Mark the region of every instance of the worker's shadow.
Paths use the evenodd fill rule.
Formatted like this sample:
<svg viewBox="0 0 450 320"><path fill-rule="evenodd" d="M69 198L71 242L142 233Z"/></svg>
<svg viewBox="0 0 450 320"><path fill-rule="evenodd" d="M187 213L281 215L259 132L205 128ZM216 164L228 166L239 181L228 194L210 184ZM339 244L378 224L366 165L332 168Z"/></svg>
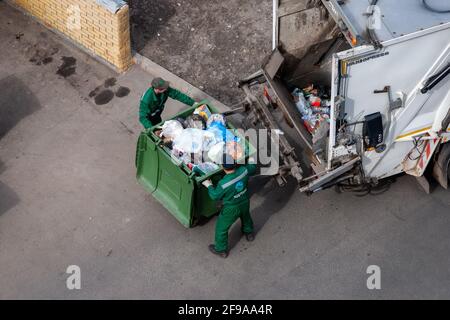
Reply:
<svg viewBox="0 0 450 320"><path fill-rule="evenodd" d="M282 210L288 202L292 195L298 190L297 185L294 179L288 179L288 183L284 187L280 187L274 178L269 176L256 176L249 181L249 188L251 208L251 214L254 224L254 231L256 235L261 230L272 215ZM230 249L234 247L240 240L242 236L241 229L241 222L239 221L230 229L229 242ZM264 201L255 207L252 206L252 199L257 198L261 197Z"/></svg>

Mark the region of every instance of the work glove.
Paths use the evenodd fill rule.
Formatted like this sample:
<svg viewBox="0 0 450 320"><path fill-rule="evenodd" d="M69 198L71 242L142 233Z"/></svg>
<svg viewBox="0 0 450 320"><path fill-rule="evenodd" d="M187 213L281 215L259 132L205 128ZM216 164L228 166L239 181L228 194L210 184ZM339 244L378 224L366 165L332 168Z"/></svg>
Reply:
<svg viewBox="0 0 450 320"><path fill-rule="evenodd" d="M195 102L193 105L193 107L197 108L198 107L202 105L200 102Z"/></svg>
<svg viewBox="0 0 450 320"><path fill-rule="evenodd" d="M208 180L203 181L202 183L203 187L204 185L207 189L208 187L213 185L211 181L211 180L208 179Z"/></svg>

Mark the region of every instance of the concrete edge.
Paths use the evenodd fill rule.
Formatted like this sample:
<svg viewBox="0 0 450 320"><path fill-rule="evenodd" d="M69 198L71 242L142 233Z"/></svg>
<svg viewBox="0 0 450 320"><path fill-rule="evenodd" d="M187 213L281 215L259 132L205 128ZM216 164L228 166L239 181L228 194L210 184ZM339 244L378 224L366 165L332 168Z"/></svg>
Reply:
<svg viewBox="0 0 450 320"><path fill-rule="evenodd" d="M136 52L133 52L133 57L134 63L140 67L145 71L153 75L157 75L170 82L172 86L185 93L191 96L196 100L200 100L205 99L209 100L220 112L228 111L230 108L216 99L210 96L196 87L184 80L174 74L173 73Z"/></svg>

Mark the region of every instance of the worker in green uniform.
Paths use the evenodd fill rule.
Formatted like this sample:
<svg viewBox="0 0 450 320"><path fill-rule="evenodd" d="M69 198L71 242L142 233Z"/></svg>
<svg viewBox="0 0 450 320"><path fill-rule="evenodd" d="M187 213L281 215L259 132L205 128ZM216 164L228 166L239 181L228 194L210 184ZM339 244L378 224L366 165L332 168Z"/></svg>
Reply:
<svg viewBox="0 0 450 320"><path fill-rule="evenodd" d="M193 99L179 91L169 86L169 83L161 78L158 77L153 79L151 86L142 97L140 102L139 119L144 128L148 129L162 121L161 116L166 102L169 97L179 101L192 107L196 103Z"/></svg>
<svg viewBox="0 0 450 320"><path fill-rule="evenodd" d="M209 196L214 200L223 200L223 207L217 219L215 231L215 244L208 245L211 252L224 258L228 257L228 232L231 226L240 218L241 222L241 231L246 237L247 241L254 241L253 222L250 214L249 197L247 188L249 177L255 173L256 169L256 165L253 158L249 158L249 164L245 165L237 166L230 155L225 154L222 166L226 174L218 183L215 188L210 180L203 181L203 185L208 188Z"/></svg>

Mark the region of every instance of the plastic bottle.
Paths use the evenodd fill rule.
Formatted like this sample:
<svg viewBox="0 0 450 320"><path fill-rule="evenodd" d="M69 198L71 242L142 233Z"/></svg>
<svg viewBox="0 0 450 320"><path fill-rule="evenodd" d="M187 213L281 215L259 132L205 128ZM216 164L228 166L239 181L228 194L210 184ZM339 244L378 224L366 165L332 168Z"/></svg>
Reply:
<svg viewBox="0 0 450 320"><path fill-rule="evenodd" d="M292 93L294 96L298 97L298 101L296 102L296 106L299 112L304 116L312 115L312 110L309 105L307 100L305 98L302 91L300 89L296 88Z"/></svg>

